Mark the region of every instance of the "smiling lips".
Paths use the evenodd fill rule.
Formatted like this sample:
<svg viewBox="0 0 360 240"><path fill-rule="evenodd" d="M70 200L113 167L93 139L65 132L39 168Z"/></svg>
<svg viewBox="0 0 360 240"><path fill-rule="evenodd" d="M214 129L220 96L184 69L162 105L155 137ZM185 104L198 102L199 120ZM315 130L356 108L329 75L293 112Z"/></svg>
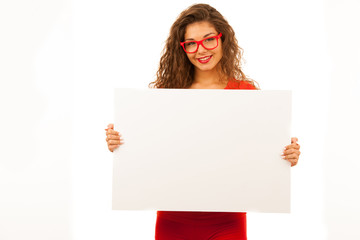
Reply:
<svg viewBox="0 0 360 240"><path fill-rule="evenodd" d="M197 59L200 63L204 64L209 62L211 60L212 56L205 56L207 57L197 58Z"/></svg>

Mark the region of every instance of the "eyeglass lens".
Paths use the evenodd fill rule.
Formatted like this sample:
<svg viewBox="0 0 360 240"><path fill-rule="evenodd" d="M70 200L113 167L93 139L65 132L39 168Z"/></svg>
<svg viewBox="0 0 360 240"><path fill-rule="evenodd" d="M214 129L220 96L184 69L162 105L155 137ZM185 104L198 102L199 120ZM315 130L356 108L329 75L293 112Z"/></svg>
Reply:
<svg viewBox="0 0 360 240"><path fill-rule="evenodd" d="M213 49L217 47L218 41L216 37L213 37L205 39L202 41L202 45L208 50L209 50ZM184 44L185 48L186 51L191 53L192 52L196 52L198 47L198 43L193 41L189 42L187 42Z"/></svg>

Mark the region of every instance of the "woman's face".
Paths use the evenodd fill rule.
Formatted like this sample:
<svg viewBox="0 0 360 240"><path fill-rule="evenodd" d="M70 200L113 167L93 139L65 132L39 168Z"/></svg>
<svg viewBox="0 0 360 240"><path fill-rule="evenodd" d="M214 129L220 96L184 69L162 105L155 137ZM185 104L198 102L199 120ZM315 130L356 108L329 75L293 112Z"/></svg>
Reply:
<svg viewBox="0 0 360 240"><path fill-rule="evenodd" d="M186 53L188 58L195 68L195 71L206 72L212 71L216 72L217 70L216 66L217 66L222 57L222 43L221 38L218 41L218 45L215 49L211 50L207 50L200 44L197 52L193 53ZM205 38L215 36L219 34L211 23L205 21L201 22L197 22L187 25L185 32L184 41L199 41Z"/></svg>

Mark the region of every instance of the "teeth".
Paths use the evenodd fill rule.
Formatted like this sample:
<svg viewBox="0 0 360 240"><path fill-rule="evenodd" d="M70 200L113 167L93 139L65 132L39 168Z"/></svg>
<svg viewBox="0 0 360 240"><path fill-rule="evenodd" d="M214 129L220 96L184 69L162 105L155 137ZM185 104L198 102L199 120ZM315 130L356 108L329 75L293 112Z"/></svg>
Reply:
<svg viewBox="0 0 360 240"><path fill-rule="evenodd" d="M209 55L208 57L202 58L200 58L200 60L204 61L209 59L210 57Z"/></svg>

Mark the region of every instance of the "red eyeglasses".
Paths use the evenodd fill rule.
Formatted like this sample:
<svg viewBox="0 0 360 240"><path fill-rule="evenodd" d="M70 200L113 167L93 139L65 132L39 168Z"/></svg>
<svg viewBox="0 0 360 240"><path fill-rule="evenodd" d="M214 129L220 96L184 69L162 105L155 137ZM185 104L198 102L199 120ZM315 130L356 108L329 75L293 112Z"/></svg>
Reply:
<svg viewBox="0 0 360 240"><path fill-rule="evenodd" d="M200 44L206 49L208 50L212 50L216 48L218 45L218 40L222 35L222 33L220 33L216 36L212 36L199 41L190 41L180 42L181 45L186 53L193 53L197 52L198 49Z"/></svg>

